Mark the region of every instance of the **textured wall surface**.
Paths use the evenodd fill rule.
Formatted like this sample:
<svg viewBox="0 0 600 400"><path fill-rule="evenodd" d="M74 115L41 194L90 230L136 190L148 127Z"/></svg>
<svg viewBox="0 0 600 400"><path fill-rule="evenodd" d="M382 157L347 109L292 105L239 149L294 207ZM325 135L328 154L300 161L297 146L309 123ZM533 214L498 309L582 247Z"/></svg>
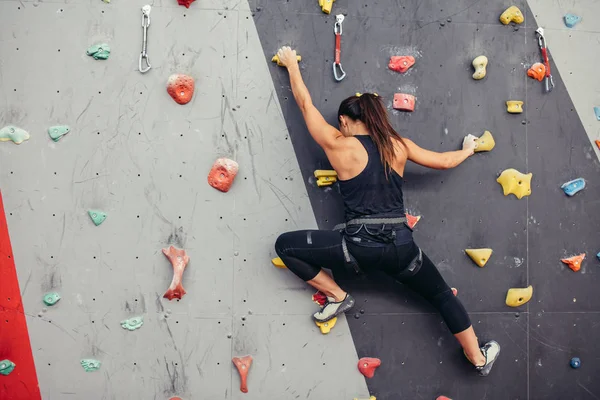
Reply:
<svg viewBox="0 0 600 400"><path fill-rule="evenodd" d="M177 394L185 399L317 399L368 396L364 379L356 369L357 355L344 317L329 335L322 335L309 317L316 307L311 301L312 291L288 272L271 266L274 239L283 231L317 226L268 69L275 67L264 57L247 1L196 1L189 10L167 0L153 2L147 51L153 68L143 76L137 69L142 33L140 22L143 2L114 0L109 5L99 1L36 2L0 0L0 92L0 125L14 124L29 131L32 139L18 146L8 142L0 142L0 181L41 391L43 399L164 399ZM161 298L172 278L172 268L160 249L172 244L186 249L191 258L182 283L188 293L180 301ZM206 177L216 157L234 158L241 167L230 193L220 193L207 184ZM196 92L191 103L180 107L168 95L164 86L171 73L184 73L196 78ZM253 355L248 394L240 393L238 375L230 360L233 356ZM112 52L108 61L97 61L85 55L86 48L101 41L110 44ZM56 124L70 124L72 131L58 142L51 141L46 130ZM143 314L145 325L132 333L121 328L119 321ZM48 291L59 291L63 299L44 313L41 296ZM103 363L99 371L86 374L79 364L81 358L97 358ZM90 208L108 212L108 219L97 228L86 214ZM13 350L4 348L0 359Z"/></svg>

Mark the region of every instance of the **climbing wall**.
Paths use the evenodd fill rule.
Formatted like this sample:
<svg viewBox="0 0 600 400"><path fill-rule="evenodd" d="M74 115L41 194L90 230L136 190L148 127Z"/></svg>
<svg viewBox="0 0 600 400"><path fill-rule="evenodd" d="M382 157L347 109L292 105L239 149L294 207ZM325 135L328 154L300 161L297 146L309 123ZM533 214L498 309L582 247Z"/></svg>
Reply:
<svg viewBox="0 0 600 400"><path fill-rule="evenodd" d="M252 0L256 24L266 57L284 43L296 48L302 56L301 69L316 106L333 125L340 101L357 92L375 91L385 99L397 132L434 151L459 149L465 134L481 135L485 129L493 133L497 145L491 153L479 153L452 171L432 171L410 164L405 173L405 203L411 214L424 216L416 227L415 240L436 264L450 285L457 287L480 340L496 339L503 350L489 378L478 378L434 309L403 287L373 275L370 279L343 283L360 305L348 318L359 357L380 357L383 363L367 386L378 399L432 399L441 394L457 399L546 399L551 398L600 399L599 366L600 350L592 338L600 335L598 286L600 282L597 200L600 196L600 165L590 139L600 139L592 106L598 106L598 79L592 79L598 61L597 24L593 14L597 1L536 1L536 17L524 0L513 2L526 14L523 25L501 25L497 18L511 4L497 0L456 0L447 4L434 1L404 2L389 0L337 0L330 15L323 14L313 2ZM337 187L318 188L312 177L314 170L331 168L324 154L311 139L292 96L285 71L271 70L318 225L326 230L341 221L343 209ZM555 89L549 94L543 93L542 84L527 77L526 70L541 58L535 33L538 14L547 30ZM504 197L496 178L506 167L533 173L531 197ZM348 76L338 84L332 74L335 14L344 13L341 62ZM507 288L534 285L533 300L516 310L504 304ZM402 76L386 68L391 55L410 55L416 57L416 65ZM394 92L416 95L416 109L412 114L391 110ZM494 254L482 270L463 253L465 248L492 247ZM568 11L585 17L572 34L582 40L570 43L561 17ZM485 80L473 81L471 63L479 54L490 58ZM586 179L586 189L569 199L560 188L563 183L579 177ZM585 252L587 256L579 273L571 271L559 259ZM524 100L524 113L513 115L506 112L505 100ZM581 357L582 367L576 371L569 366L570 357Z"/></svg>
<svg viewBox="0 0 600 400"><path fill-rule="evenodd" d="M145 3L136 0L40 2L0 0L0 52L0 125L15 125L28 131L32 138L19 145L0 141L0 185L42 399L135 399L166 399L176 395L184 399L310 399L367 397L365 380L356 370L357 355L345 318L340 318L333 332L323 336L309 317L316 307L311 300L312 291L287 271L272 267L273 244L280 232L317 226L268 69L273 67L264 56L247 1L201 0L186 9L173 0L153 1L147 46L152 70L142 75L137 68L142 43L141 8ZM190 258L182 283L187 293L181 300L162 298L174 273L161 249L172 245L186 250ZM218 157L227 157L239 162L239 173L229 193L218 192L207 184L207 174ZM196 78L196 91L190 104L176 105L164 88L172 73L184 73ZM240 393L238 375L231 358L252 355L247 394ZM35 399L20 387L4 384L18 375L0 376L0 399ZM12 347L7 334L14 326L0 325L0 359L18 358L23 349ZM105 42L112 48L109 60L95 60L84 53L90 45ZM53 125L69 125L72 131L55 143L46 131ZM121 328L120 321L142 315L145 323L134 332ZM96 227L86 213L91 209L107 212L108 218ZM102 363L98 371L84 372L81 359L96 359ZM44 306L42 296L57 291L62 298L55 306ZM0 296L5 295L6 281L0 282ZM3 258L0 268L13 268Z"/></svg>

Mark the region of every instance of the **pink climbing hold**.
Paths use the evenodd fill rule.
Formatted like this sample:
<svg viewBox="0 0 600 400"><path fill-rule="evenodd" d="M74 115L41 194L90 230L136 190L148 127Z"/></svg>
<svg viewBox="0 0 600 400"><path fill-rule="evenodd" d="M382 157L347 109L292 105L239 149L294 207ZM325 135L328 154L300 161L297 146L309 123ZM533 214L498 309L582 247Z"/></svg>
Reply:
<svg viewBox="0 0 600 400"><path fill-rule="evenodd" d="M196 0L178 0L178 4L187 7L185 8L189 8L189 6Z"/></svg>
<svg viewBox="0 0 600 400"><path fill-rule="evenodd" d="M167 85L167 91L172 98L179 104L184 104L188 103L192 99L195 87L194 79L189 76L181 74L173 74L168 78Z"/></svg>
<svg viewBox="0 0 600 400"><path fill-rule="evenodd" d="M421 216L414 216L407 213L406 212L407 225L408 225L410 229L414 229L414 228L421 218Z"/></svg>
<svg viewBox="0 0 600 400"><path fill-rule="evenodd" d="M413 95L401 93L395 93L393 101L393 108L398 110L407 111L411 112L414 111L415 103L415 98Z"/></svg>
<svg viewBox="0 0 600 400"><path fill-rule="evenodd" d="M241 358L235 357L232 360L232 361L236 367L240 375L240 391L244 393L248 393L247 377L253 360L252 356L249 355Z"/></svg>
<svg viewBox="0 0 600 400"><path fill-rule="evenodd" d="M375 369L381 365L381 360L377 358L372 358L366 357L360 359L358 363L358 369L365 377L370 378L374 377Z"/></svg>
<svg viewBox="0 0 600 400"><path fill-rule="evenodd" d="M172 300L174 298L181 299L186 292L182 285L182 278L184 270L190 259L185 250L176 248L173 246L169 246L171 247L162 249L163 254L168 258L172 265L174 273L173 276L172 281L168 289L162 297Z"/></svg>
<svg viewBox="0 0 600 400"><path fill-rule="evenodd" d="M389 69L400 73L404 73L415 64L415 58L411 56L391 56L390 61L388 65Z"/></svg>
<svg viewBox="0 0 600 400"><path fill-rule="evenodd" d="M438 400L452 400L452 399L448 397L441 395L443 396L439 396L435 399Z"/></svg>

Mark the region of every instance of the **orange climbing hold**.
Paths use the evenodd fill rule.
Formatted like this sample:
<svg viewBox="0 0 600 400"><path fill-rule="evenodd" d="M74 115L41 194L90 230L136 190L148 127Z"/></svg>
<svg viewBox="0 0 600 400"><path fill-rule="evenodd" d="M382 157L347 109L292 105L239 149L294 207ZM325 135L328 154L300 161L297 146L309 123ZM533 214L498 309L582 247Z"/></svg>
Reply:
<svg viewBox="0 0 600 400"><path fill-rule="evenodd" d="M421 218L421 216L414 216L407 213L406 212L407 225L411 228L409 229L414 229L414 228Z"/></svg>
<svg viewBox="0 0 600 400"><path fill-rule="evenodd" d="M195 87L194 79L189 76L181 74L173 74L168 78L167 87L167 91L172 98L179 104L186 104L192 99Z"/></svg>
<svg viewBox="0 0 600 400"><path fill-rule="evenodd" d="M415 64L415 58L411 56L391 56L390 61L388 65L389 69L400 73L404 73L411 67Z"/></svg>
<svg viewBox="0 0 600 400"><path fill-rule="evenodd" d="M238 171L239 167L238 163L232 160L225 158L218 158L215 162L208 176L208 183L214 188L223 192L228 192Z"/></svg>
<svg viewBox="0 0 600 400"><path fill-rule="evenodd" d="M544 78L546 74L546 68L544 64L542 63L535 63L528 69L527 74L528 76L537 80L541 82Z"/></svg>
<svg viewBox="0 0 600 400"><path fill-rule="evenodd" d="M600 149L600 140L595 140L595 142L598 148Z"/></svg>
<svg viewBox="0 0 600 400"><path fill-rule="evenodd" d="M172 265L174 273L173 276L172 281L168 289L162 297L172 300L174 298L181 299L186 292L182 285L182 278L184 270L190 259L185 250L176 248L173 246L169 246L171 247L162 249L163 254L168 258Z"/></svg>
<svg viewBox="0 0 600 400"><path fill-rule="evenodd" d="M240 387L241 392L248 393L247 378L253 359L250 355L241 358L235 357L232 360L232 361L236 367L240 375L241 382Z"/></svg>
<svg viewBox="0 0 600 400"><path fill-rule="evenodd" d="M411 112L414 111L415 103L415 97L409 94L399 93L395 93L393 101L393 108L398 110L407 111Z"/></svg>
<svg viewBox="0 0 600 400"><path fill-rule="evenodd" d="M578 255L563 259L561 259L562 262L568 265L569 268L576 272L580 270L581 266L582 263L585 258L586 255L587 254L583 253Z"/></svg>
<svg viewBox="0 0 600 400"><path fill-rule="evenodd" d="M381 365L381 360L377 358L372 358L366 357L360 359L358 363L358 369L365 377L370 378L374 377L375 369Z"/></svg>

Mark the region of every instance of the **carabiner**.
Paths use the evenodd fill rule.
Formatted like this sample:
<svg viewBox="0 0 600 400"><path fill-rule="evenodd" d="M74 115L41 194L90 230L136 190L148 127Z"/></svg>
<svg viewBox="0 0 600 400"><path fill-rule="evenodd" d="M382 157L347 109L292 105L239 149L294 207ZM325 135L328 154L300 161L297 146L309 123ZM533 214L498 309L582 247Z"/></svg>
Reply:
<svg viewBox="0 0 600 400"><path fill-rule="evenodd" d="M149 62L149 58L147 54L147 30L150 25L150 19L151 5L146 5L142 7L142 18L143 36L142 51L140 55L138 68L139 67L139 72L144 73L150 70L151 66ZM145 61L147 67L143 68L143 61Z"/></svg>
<svg viewBox="0 0 600 400"><path fill-rule="evenodd" d="M340 59L341 59L341 43L342 27L342 23L345 18L343 14L338 14L340 15L336 15L336 21L334 25L335 45L335 58L333 64L333 70L334 78L338 81L343 80L346 75L342 67ZM341 73L341 75L338 75L338 68Z"/></svg>
<svg viewBox="0 0 600 400"><path fill-rule="evenodd" d="M333 63L333 71L334 77L338 82L344 79L346 75L346 74L342 68L342 67L341 63ZM338 76L338 68L340 72L341 70L341 74L342 75ZM336 67L337 65L337 69Z"/></svg>

